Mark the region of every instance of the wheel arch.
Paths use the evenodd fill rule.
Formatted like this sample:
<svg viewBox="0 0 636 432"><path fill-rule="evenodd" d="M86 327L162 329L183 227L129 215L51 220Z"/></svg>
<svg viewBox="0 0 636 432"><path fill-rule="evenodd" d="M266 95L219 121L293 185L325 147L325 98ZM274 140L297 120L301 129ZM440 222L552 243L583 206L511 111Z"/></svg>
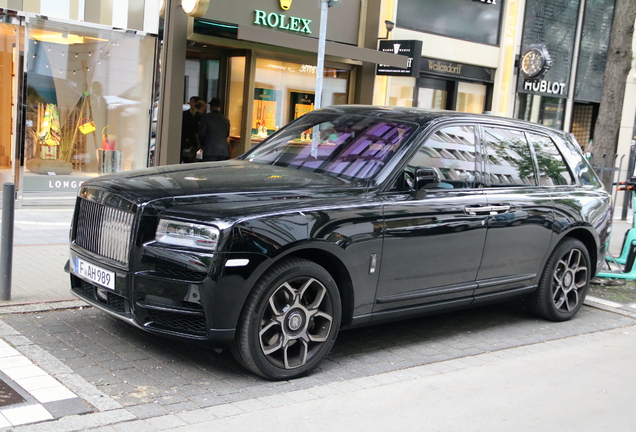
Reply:
<svg viewBox="0 0 636 432"><path fill-rule="evenodd" d="M587 249L588 253L590 257L590 265L592 266L592 270L590 273L590 277L593 277L597 272L598 252L598 248L596 239L592 233L588 230L582 228L578 228L568 232L567 234L560 239L559 243L566 238L572 238L576 239L580 241L584 244Z"/></svg>
<svg viewBox="0 0 636 432"><path fill-rule="evenodd" d="M346 326L350 324L352 320L354 307L354 300L353 283L350 275L345 265L338 257L331 253L322 249L316 248L304 248L293 251L279 258L275 262L294 257L301 258L314 262L324 268L333 278L338 288L341 297L342 309L341 326Z"/></svg>

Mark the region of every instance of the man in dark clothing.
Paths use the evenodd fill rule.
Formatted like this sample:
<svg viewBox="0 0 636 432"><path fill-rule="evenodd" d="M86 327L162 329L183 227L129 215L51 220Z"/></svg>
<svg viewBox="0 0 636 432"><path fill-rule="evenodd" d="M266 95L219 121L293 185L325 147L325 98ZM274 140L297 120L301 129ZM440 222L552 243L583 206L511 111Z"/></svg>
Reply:
<svg viewBox="0 0 636 432"><path fill-rule="evenodd" d="M221 100L215 97L210 100L210 112L204 115L200 123L199 133L199 137L203 151L203 161L219 161L229 159L230 154L229 149L228 140L230 128L230 121L220 112L221 106Z"/></svg>
<svg viewBox="0 0 636 432"><path fill-rule="evenodd" d="M181 148L181 163L188 163L194 161L194 156L198 147L197 134L198 125L201 119L202 115L195 107L196 103L201 100L199 97L194 96L189 99L190 109L183 112L182 121Z"/></svg>

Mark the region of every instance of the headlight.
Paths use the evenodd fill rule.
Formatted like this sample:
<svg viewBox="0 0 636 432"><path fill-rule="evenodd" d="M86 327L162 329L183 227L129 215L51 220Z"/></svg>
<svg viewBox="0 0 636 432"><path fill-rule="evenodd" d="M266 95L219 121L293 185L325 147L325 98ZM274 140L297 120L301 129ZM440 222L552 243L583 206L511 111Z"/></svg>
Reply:
<svg viewBox="0 0 636 432"><path fill-rule="evenodd" d="M160 243L172 245L200 248L215 250L217 245L220 232L217 228L211 226L171 220L161 219L156 232L155 240Z"/></svg>

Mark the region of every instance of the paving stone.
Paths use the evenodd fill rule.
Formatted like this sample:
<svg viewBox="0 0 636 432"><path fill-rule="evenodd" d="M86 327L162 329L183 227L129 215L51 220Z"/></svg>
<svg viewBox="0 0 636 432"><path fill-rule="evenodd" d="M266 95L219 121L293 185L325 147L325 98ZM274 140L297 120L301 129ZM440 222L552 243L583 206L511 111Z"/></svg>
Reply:
<svg viewBox="0 0 636 432"><path fill-rule="evenodd" d="M174 390L180 394L187 397L197 395L208 393L208 390L197 385L193 384L183 385L174 387Z"/></svg>
<svg viewBox="0 0 636 432"><path fill-rule="evenodd" d="M125 408L139 419L143 419L165 415L169 414L169 412L166 408L159 404L155 403L146 403L146 404L131 406Z"/></svg>
<svg viewBox="0 0 636 432"><path fill-rule="evenodd" d="M207 393L207 394L189 396L189 400L193 402L202 408L212 407L213 406L227 404L227 401L218 396Z"/></svg>
<svg viewBox="0 0 636 432"><path fill-rule="evenodd" d="M187 401L179 403L171 404L162 404L172 414L199 409L200 407L193 402Z"/></svg>
<svg viewBox="0 0 636 432"><path fill-rule="evenodd" d="M186 425L187 423L175 415L167 415L165 416L157 417L146 420L149 424L159 430L169 429L178 427Z"/></svg>
<svg viewBox="0 0 636 432"><path fill-rule="evenodd" d="M125 422L113 425L113 428L118 432L156 432L156 428L144 420L135 420L131 421Z"/></svg>
<svg viewBox="0 0 636 432"><path fill-rule="evenodd" d="M222 418L236 415L244 413L244 411L235 406L231 404L224 404L226 405L212 406L214 407L205 408L205 411L213 415L218 418Z"/></svg>
<svg viewBox="0 0 636 432"><path fill-rule="evenodd" d="M240 409L246 412L251 412L263 410L269 408L269 405L257 399L251 399L235 402L232 405L239 409Z"/></svg>
<svg viewBox="0 0 636 432"><path fill-rule="evenodd" d="M189 424L195 424L203 422L212 420L216 417L211 414L203 409L196 409L192 410L183 412L175 413L175 415L185 422Z"/></svg>

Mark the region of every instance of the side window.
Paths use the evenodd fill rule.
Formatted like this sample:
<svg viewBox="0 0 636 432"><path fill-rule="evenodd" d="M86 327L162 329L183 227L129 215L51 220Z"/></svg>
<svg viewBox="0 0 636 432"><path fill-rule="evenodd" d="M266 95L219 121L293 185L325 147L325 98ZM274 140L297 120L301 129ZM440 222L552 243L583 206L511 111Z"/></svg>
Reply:
<svg viewBox="0 0 636 432"><path fill-rule="evenodd" d="M539 135L532 133L527 133L528 138L534 148L537 160L541 185L548 186L569 185L574 184L574 180L563 157L553 141L547 136Z"/></svg>
<svg viewBox="0 0 636 432"><path fill-rule="evenodd" d="M489 169L490 185L494 187L519 187L537 184L536 179L534 163L530 149L523 132L502 128L484 127L483 141L488 160Z"/></svg>
<svg viewBox="0 0 636 432"><path fill-rule="evenodd" d="M428 138L412 159L409 161L405 175L414 175L417 168L422 167L431 168L431 176L433 180L425 187L432 189L443 189L470 188L475 187L475 163L476 159L475 138L475 126L452 126L440 129Z"/></svg>

